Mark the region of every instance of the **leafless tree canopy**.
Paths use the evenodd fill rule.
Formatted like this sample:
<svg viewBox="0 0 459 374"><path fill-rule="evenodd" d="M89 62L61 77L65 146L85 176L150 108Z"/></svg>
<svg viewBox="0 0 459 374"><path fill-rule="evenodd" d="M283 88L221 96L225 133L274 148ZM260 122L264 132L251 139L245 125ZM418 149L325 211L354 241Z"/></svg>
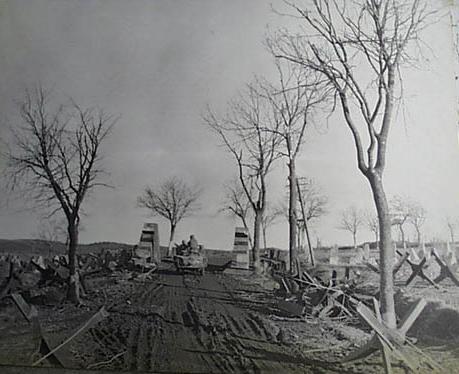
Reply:
<svg viewBox="0 0 459 374"><path fill-rule="evenodd" d="M376 243L378 242L379 238L379 223L377 215L373 214L374 213L367 212L365 215L366 223L369 230L375 235L375 239Z"/></svg>
<svg viewBox="0 0 459 374"><path fill-rule="evenodd" d="M278 149L279 153L290 161L295 159L306 139L305 137L307 129L312 125L314 117L321 109L325 108L328 96L331 91L327 88L324 80L319 73L312 69L306 70L300 68L294 64L286 62L276 58L275 63L279 77L275 83L270 83L265 81L261 83L262 94L268 101L271 106L275 120L267 125L274 124L275 128L267 128L266 130L277 134L282 141L281 145Z"/></svg>
<svg viewBox="0 0 459 374"><path fill-rule="evenodd" d="M393 217L392 224L398 226L402 237L402 242L405 243L405 224L410 223L415 230L417 235L417 241L420 242L421 240L421 230L426 220L427 213L420 203L411 199L407 197L396 195L390 200L392 212Z"/></svg>
<svg viewBox="0 0 459 374"><path fill-rule="evenodd" d="M238 178L237 178L228 183L225 186L225 193L223 203L220 211L224 212L228 212L232 215L239 218L244 226L248 231L250 233L250 229L248 225L248 220L252 209L250 202L245 193L242 187ZM249 234L249 240L251 246L252 244L251 235Z"/></svg>
<svg viewBox="0 0 459 374"><path fill-rule="evenodd" d="M142 195L138 197L138 206L149 209L151 214L157 216L167 219L171 226L175 228L180 221L196 212L199 207L198 200L202 192L200 188L190 186L178 177L173 177L155 187L146 187Z"/></svg>
<svg viewBox="0 0 459 374"><path fill-rule="evenodd" d="M339 228L343 230L347 231L351 233L353 237L353 244L355 248L356 246L357 234L359 229L360 229L364 222L363 215L361 211L354 206L351 207L343 211L341 215L341 220L339 224Z"/></svg>
<svg viewBox="0 0 459 374"><path fill-rule="evenodd" d="M317 220L323 216L328 213L327 207L329 203L328 197L323 193L322 193L319 185L312 179L302 179L300 183L300 188L302 197L305 207L305 213L307 222Z"/></svg>
<svg viewBox="0 0 459 374"><path fill-rule="evenodd" d="M298 178L302 199L304 206L305 216L308 223L316 221L328 213L328 209L329 201L328 196L321 192L320 185L315 180L308 178ZM279 215L283 215L287 220L289 219L287 202L283 201L278 207Z"/></svg>
<svg viewBox="0 0 459 374"><path fill-rule="evenodd" d="M43 88L39 87L31 92L27 92L25 98L20 104L21 124L15 124L12 129L13 139L13 144L9 152L8 163L11 186L31 194L36 203L44 207L53 207L52 214L60 210L73 219L79 219L80 208L86 194L96 186L108 186L99 179L104 173L100 163L101 159L100 148L102 142L113 127L116 119L96 109L84 109L76 104L53 106L51 93Z"/></svg>
<svg viewBox="0 0 459 374"><path fill-rule="evenodd" d="M277 152L281 139L274 131L270 132L265 129L277 129L279 125L267 99L262 97L260 88L255 83L247 85L246 90L229 103L229 109L224 117L219 118L209 109L204 118L205 122L218 136L224 146L234 157L238 165L240 182L250 201L250 187L255 188L258 192L263 194L265 189L265 177L269 172L274 162L279 156Z"/></svg>
<svg viewBox="0 0 459 374"><path fill-rule="evenodd" d="M358 166L362 172L367 173L372 170L383 171L385 164L386 140L390 125L391 114L388 110L394 103L396 82L401 80L401 65L416 63L420 55L419 34L427 25L431 13L425 0L408 0L392 1L372 0L368 1L358 0L350 2L345 0L313 0L312 10L302 8L294 4L290 5L305 23L308 34L294 34L282 29L268 43L274 55L321 73L335 92L335 100L341 102L347 124L352 132L357 149ZM359 129L359 123L364 125L367 133L365 138ZM358 115L354 115L350 106L354 103L358 109ZM370 140L366 149L363 144L366 137ZM368 74L362 74L366 69Z"/></svg>
<svg viewBox="0 0 459 374"><path fill-rule="evenodd" d="M408 197L403 197L399 195L396 195L391 198L390 202L391 212L393 217L392 220L392 224L398 227L401 235L402 243L405 244L405 226L408 221L410 214L410 203Z"/></svg>
<svg viewBox="0 0 459 374"><path fill-rule="evenodd" d="M447 217L446 220L446 222L450 236L451 242L454 243L455 241L455 235L456 231L459 226L459 219L457 218Z"/></svg>
<svg viewBox="0 0 459 374"><path fill-rule="evenodd" d="M409 208L409 215L408 219L416 231L418 244L422 241L422 236L421 229L425 222L427 217L427 213L424 207L418 202L412 201Z"/></svg>
<svg viewBox="0 0 459 374"><path fill-rule="evenodd" d="M264 248L267 248L267 233L269 228L275 224L280 217L281 217L282 213L279 209L280 208L270 205L268 205L264 213L262 218L261 223L263 238L263 242Z"/></svg>
<svg viewBox="0 0 459 374"><path fill-rule="evenodd" d="M37 236L39 239L44 240L50 242L61 242L65 243L68 239L68 236L66 228L66 224L65 219L59 219L52 218L41 221L38 227ZM81 226L79 230L81 232Z"/></svg>

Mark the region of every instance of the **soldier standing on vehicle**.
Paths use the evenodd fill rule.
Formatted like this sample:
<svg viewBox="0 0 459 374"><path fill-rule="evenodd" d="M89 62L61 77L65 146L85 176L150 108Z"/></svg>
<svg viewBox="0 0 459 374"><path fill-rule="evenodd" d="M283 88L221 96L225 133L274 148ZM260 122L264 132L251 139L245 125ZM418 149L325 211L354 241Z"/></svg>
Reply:
<svg viewBox="0 0 459 374"><path fill-rule="evenodd" d="M194 235L190 235L190 239L188 243L189 249L190 247L191 252L197 252L198 250L198 242L195 237Z"/></svg>

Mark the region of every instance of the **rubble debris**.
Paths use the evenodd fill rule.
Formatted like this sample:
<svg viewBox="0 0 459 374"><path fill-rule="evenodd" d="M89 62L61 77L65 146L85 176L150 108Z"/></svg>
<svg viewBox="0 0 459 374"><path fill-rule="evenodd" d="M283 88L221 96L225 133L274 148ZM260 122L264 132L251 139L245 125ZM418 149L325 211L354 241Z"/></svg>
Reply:
<svg viewBox="0 0 459 374"><path fill-rule="evenodd" d="M289 315L298 316L308 315L323 318L334 318L344 316L352 317L352 304L349 300L357 298L354 294L355 282L347 277L338 281L336 271L332 271L332 277L328 283L324 282L305 271L301 271L299 264L297 264L297 274L293 275L289 273L273 273L273 278L277 280L280 285L280 289L284 297L278 303L278 308Z"/></svg>

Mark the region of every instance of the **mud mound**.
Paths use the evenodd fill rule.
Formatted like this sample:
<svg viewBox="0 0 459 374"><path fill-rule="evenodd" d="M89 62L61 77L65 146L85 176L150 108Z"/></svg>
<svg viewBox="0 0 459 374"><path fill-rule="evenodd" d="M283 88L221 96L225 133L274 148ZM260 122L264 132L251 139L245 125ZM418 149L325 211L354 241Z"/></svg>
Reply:
<svg viewBox="0 0 459 374"><path fill-rule="evenodd" d="M440 302L429 301L424 309L408 333L409 335L417 338L423 344L459 343L459 311L451 308ZM409 309L415 300L413 297L408 297L397 294L397 314L402 317Z"/></svg>

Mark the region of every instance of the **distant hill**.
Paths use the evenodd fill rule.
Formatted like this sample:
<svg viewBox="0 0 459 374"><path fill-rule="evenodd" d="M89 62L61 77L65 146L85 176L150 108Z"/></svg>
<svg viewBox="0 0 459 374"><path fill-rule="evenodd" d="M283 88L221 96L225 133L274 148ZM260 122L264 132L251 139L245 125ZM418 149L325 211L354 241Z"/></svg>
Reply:
<svg viewBox="0 0 459 374"><path fill-rule="evenodd" d="M46 256L66 253L66 246L64 243L35 239L18 239L16 240L0 239L0 254L16 254L22 256L30 256L41 255ZM78 253L82 254L87 253L97 253L104 249L114 250L119 249L132 249L133 245L124 243L106 242L97 242L99 243L84 244L78 245Z"/></svg>

